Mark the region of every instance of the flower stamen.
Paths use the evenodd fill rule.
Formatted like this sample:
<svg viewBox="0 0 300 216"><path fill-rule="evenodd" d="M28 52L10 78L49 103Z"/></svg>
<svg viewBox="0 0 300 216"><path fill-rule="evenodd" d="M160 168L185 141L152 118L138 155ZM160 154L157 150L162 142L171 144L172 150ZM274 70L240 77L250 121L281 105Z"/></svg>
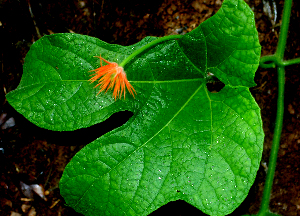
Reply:
<svg viewBox="0 0 300 216"><path fill-rule="evenodd" d="M101 57L101 55L99 56L94 56L100 59L100 67L94 70L89 71L91 72L95 72L89 80L92 83L98 80L98 84L94 88L100 86L100 90L97 95L101 92L105 91L105 94L109 89L114 91L113 92L113 96L116 100L117 98L121 99L121 96L124 95L124 100L126 91L125 88L126 87L129 93L134 97L134 93L135 95L136 93L135 89L132 86L127 79L126 74L123 68L116 63L114 62L110 62ZM102 61L106 62L108 64L106 65L102 66Z"/></svg>

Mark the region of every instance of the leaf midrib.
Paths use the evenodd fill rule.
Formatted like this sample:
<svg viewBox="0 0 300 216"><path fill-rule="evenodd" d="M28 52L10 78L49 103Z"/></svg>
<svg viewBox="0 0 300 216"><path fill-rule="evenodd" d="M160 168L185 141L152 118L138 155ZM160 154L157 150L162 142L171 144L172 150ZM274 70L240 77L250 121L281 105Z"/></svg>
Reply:
<svg viewBox="0 0 300 216"><path fill-rule="evenodd" d="M195 79L190 79L172 80L165 80L159 81L155 80L149 81L128 81L131 83L142 84L146 83L145 84L149 83L149 84L166 83L172 83L189 82L202 81L205 79L203 78L193 78ZM54 81L44 82L31 84L31 85L22 86L21 88L15 89L17 90L21 90L23 88L31 87L37 85L45 85L53 83L62 82L89 82L89 80L56 80Z"/></svg>

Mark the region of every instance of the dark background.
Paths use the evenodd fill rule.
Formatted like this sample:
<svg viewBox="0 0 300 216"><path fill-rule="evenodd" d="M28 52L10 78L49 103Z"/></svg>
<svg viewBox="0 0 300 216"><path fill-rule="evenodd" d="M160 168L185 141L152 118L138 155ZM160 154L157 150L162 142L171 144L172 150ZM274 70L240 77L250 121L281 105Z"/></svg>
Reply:
<svg viewBox="0 0 300 216"><path fill-rule="evenodd" d="M0 0L0 61L1 65L0 114L1 127L0 132L0 215L14 215L12 213L44 215L75 215L74 211L66 206L59 192L58 184L65 166L70 160L88 141L80 142L80 136L89 136L95 130L104 133L124 123L130 116L130 112L124 112L113 115L110 120L87 129L83 129L73 132L54 132L39 128L29 122L9 105L5 98L5 94L16 88L22 75L22 66L26 55L31 45L43 35L64 32L72 32L97 37L107 42L128 45L135 43L148 35L159 36L187 33L195 28L202 22L217 12L223 2L219 0L161 0L142 1L134 0L129 1L105 0L84 0L80 1L72 0L61 1L51 0ZM295 216L300 214L300 174L299 170L300 148L300 139L299 66L295 65L286 68L285 114L282 136L270 205L271 210L282 215ZM256 180L244 202L232 215L239 215L247 213L258 213L263 189L276 116L277 76L275 69L266 69L258 68L255 79L257 86L250 89L261 109L265 134L264 150L261 165ZM254 12L263 55L273 54L276 50L281 20L283 1L274 1L248 0L247 2ZM290 30L285 55L287 59L299 57L300 41L298 32L300 28L299 1L294 1L290 25ZM166 210L171 215L199 215L200 211L182 201L175 201L163 207L150 215L164 215ZM46 191L46 201L35 195L33 201L26 200L20 188L20 180L29 185L36 183L41 185ZM15 125L9 123L9 119L15 121ZM90 136L90 141L97 137ZM32 210L21 210L26 207ZM271 7L266 4L271 2ZM266 11L269 7L271 12Z"/></svg>

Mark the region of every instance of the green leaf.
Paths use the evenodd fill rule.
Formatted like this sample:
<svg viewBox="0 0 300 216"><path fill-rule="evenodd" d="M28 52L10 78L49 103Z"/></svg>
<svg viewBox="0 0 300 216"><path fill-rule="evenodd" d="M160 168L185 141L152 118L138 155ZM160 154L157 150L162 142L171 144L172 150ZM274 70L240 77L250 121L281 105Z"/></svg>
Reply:
<svg viewBox="0 0 300 216"><path fill-rule="evenodd" d="M127 123L92 142L75 155L66 168L60 183L61 193L69 206L86 215L147 215L168 202L182 199L209 215L223 215L231 213L245 198L255 179L261 157L264 136L259 108L248 89L256 84L252 81L260 59L260 48L252 10L241 0L225 0L220 10L196 29L179 39L162 42L133 59L125 68L128 79L137 92L135 99L128 93L125 100L114 100L110 91L96 95L99 90L88 83L89 71L99 67L99 60L92 56L99 55L110 61L120 63L136 50L156 39L155 37L147 37L138 43L127 47L111 45L91 37L74 34L60 34L45 36L34 44L25 59L24 72L21 82L17 89L8 94L7 98L14 108L38 126L53 130L74 130L98 123L106 119L112 114L121 110L129 110L133 112L133 116ZM226 85L219 93L211 93L206 86L209 79L208 73L212 73Z"/></svg>

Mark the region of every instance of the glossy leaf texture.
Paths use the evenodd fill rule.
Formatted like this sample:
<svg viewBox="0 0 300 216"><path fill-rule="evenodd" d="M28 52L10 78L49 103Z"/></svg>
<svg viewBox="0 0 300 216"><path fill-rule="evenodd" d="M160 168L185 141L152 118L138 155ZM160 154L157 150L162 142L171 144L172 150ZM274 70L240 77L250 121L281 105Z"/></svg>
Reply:
<svg viewBox="0 0 300 216"><path fill-rule="evenodd" d="M8 100L16 110L38 126L53 130L64 131L87 127L105 120L113 113L123 110L133 111L133 116L127 123L97 139L78 152L66 167L60 183L60 190L67 204L77 211L86 215L146 215L171 201L184 200L207 214L214 215L226 215L236 209L245 198L255 179L261 158L264 136L259 108L248 88L255 85L253 78L258 66L261 48L259 44L252 11L242 0L225 0L220 10L196 29L177 40L167 41L147 50L127 64L125 68L128 79L137 92L135 99L128 93L125 100L114 100L112 92L102 93L95 97L98 91L88 82L90 71L98 67L100 63L94 56L99 54L107 60L119 63L136 50L157 38L147 37L138 43L130 46L111 45L92 37L73 34L57 34L44 37L34 44L25 59L24 72L21 82L17 89L7 95ZM210 72L226 85L219 93L211 93L206 86Z"/></svg>

